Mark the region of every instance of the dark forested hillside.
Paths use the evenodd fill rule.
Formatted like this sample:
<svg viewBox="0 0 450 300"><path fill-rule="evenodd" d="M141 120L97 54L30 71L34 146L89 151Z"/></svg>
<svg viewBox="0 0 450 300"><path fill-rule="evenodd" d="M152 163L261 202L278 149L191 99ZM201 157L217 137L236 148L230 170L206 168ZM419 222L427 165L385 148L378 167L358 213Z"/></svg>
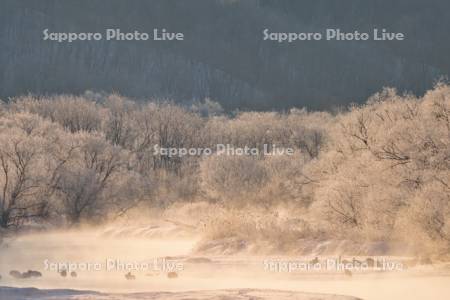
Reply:
<svg viewBox="0 0 450 300"><path fill-rule="evenodd" d="M117 92L137 99L170 98L178 102L187 102L208 97L220 102L226 110L241 109L265 110L304 106L313 109L328 109L354 102L361 102L385 85L419 94L430 88L437 79L450 73L450 42L448 38L450 1L401 0L395 1L300 1L248 0L244 1L210 0L176 1L172 0L128 1L113 0L69 1L45 0L41 1L1 0L0 5L0 99L25 94L82 93L87 90ZM286 44L263 40L262 30L303 32L322 31L329 27L350 31L370 31L375 27L401 32L407 36L405 41L388 42L362 41L357 42L311 41ZM42 31L46 28L54 32L98 32L110 28L119 28L123 31L151 32L155 27L184 33L186 39L177 42L133 41L78 41L70 43L60 43L42 40Z"/></svg>

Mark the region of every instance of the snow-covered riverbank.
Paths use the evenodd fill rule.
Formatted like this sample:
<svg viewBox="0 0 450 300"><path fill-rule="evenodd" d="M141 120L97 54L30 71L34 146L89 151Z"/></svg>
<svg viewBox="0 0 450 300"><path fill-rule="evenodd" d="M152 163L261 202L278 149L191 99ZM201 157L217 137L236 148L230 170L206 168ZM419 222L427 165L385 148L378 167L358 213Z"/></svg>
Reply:
<svg viewBox="0 0 450 300"><path fill-rule="evenodd" d="M196 240L187 236L172 235L176 230L164 230L158 227L148 227L148 230L138 230L141 234L131 234L127 231L120 234L102 231L84 231L25 234L5 241L0 250L0 287L0 300L29 299L216 299L352 299L359 298L369 300L414 300L427 299L442 300L450 298L450 266L444 263L432 265L420 265L402 270L390 271L355 271L350 274L343 272L316 272L296 270L292 272L267 270L266 260L292 261L311 258L305 257L275 257L247 255L205 255L194 252ZM76 276L71 276L69 271L65 277L53 269L46 269L47 263L72 262L77 263ZM150 262L149 268L142 270L133 269L127 279L126 265L118 265L108 268L107 259L120 263L133 262L143 263ZM16 278L10 274L11 269L23 272L34 270L41 272L43 277ZM97 261L100 265L99 269L83 270L78 268L85 263L91 263L92 267ZM181 267L174 276L167 276L174 266ZM155 271L155 258L159 264ZM348 295L348 297L332 295ZM395 257L388 258L395 261Z"/></svg>

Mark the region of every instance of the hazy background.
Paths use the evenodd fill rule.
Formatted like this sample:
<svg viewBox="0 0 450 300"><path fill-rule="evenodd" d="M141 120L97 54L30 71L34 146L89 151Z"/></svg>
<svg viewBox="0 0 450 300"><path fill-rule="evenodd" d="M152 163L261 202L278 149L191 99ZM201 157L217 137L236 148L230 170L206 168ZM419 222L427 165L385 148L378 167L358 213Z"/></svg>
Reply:
<svg viewBox="0 0 450 300"><path fill-rule="evenodd" d="M38 94L70 93L77 94L89 90L120 93L137 99L168 98L184 103L208 97L218 101L227 110L241 109L266 110L305 106L311 109L331 109L353 102L364 102L366 98L386 85L420 94L431 87L436 79L450 72L450 42L448 38L450 2L444 0L432 1L414 0L382 1L296 1L250 0L246 1L206 0L182 1L163 0L143 1L32 1L2 0L0 4L0 99L32 92ZM262 30L301 32L322 31L326 28L336 28L372 32L374 27L405 33L406 41L388 42L348 42L318 41L286 43L281 44L262 40ZM44 28L57 32L103 32L107 28L120 28L123 32L137 30L151 33L154 28L165 28L171 31L182 31L185 35L184 42L155 42L151 41L125 42L99 41L64 43L42 41Z"/></svg>

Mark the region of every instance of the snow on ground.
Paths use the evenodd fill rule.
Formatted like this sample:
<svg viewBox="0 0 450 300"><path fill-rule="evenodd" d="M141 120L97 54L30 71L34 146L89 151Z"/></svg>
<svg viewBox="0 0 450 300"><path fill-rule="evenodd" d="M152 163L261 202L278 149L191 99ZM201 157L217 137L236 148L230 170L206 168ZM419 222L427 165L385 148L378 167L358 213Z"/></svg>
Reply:
<svg viewBox="0 0 450 300"><path fill-rule="evenodd" d="M144 300L149 299L156 300L160 299L169 300L194 299L203 300L203 299L218 300L230 300L234 299L239 300L249 299L268 300L334 300L355 300L358 298L336 295L314 294L286 291L255 289L236 289L224 290L202 291L176 292L161 292L141 293L119 294L112 294L98 293L89 291L61 290L41 290L33 288L20 288L0 287L0 299L5 300L24 300L31 299L48 300L52 299L65 300L117 300L121 299L130 300Z"/></svg>
<svg viewBox="0 0 450 300"><path fill-rule="evenodd" d="M350 277L343 272L314 272L310 271L286 272L274 272L266 269L265 261L291 261L316 259L312 256L258 256L247 253L230 255L220 247L208 247L207 251L196 251L197 239L189 238L189 230L178 230L172 224L168 226L135 226L117 228L113 227L98 231L90 230L33 233L20 235L6 239L0 248L0 287L0 300L53 299L206 299L342 299L387 300L421 300L425 299L442 300L450 299L450 263L419 265L399 271L387 272L381 271L355 272ZM170 278L166 272L134 271L135 280L126 280L126 270L105 270L105 259L116 259L122 262L153 262L155 258L165 258L181 263L183 267L176 278ZM54 270L45 269L45 260L56 262L102 262L101 270L86 271L78 270L76 277L63 277ZM15 279L10 273L13 269L22 272L33 270L42 272L42 277L37 278ZM318 255L320 260L336 257L336 255L320 256L320 250L311 252ZM336 248L327 244L321 248L331 250ZM394 262L401 258L382 256ZM341 258L351 260L353 256ZM355 259L364 260L364 256ZM336 294L349 296L332 296Z"/></svg>

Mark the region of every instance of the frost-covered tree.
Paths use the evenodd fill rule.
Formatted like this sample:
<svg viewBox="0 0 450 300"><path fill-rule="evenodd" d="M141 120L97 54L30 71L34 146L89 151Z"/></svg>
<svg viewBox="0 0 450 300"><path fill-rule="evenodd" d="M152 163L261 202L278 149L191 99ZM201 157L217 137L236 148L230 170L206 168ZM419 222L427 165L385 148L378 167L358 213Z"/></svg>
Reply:
<svg viewBox="0 0 450 300"><path fill-rule="evenodd" d="M104 198L104 192L111 187L114 177L125 162L122 151L116 146L110 145L103 137L86 133L81 133L72 137L74 140L74 150L67 164L59 170L58 180L55 186L56 191L62 202L63 212L71 223L75 224L80 222L83 217L90 217L101 216L101 210L107 203L107 199Z"/></svg>
<svg viewBox="0 0 450 300"><path fill-rule="evenodd" d="M49 140L47 136L52 128L51 124L43 121L40 117L28 114L18 113L20 114L7 114L0 118L0 227L5 228L13 226L19 226L25 222L43 217L47 214L48 200L45 196L51 172L46 166L46 152Z"/></svg>

